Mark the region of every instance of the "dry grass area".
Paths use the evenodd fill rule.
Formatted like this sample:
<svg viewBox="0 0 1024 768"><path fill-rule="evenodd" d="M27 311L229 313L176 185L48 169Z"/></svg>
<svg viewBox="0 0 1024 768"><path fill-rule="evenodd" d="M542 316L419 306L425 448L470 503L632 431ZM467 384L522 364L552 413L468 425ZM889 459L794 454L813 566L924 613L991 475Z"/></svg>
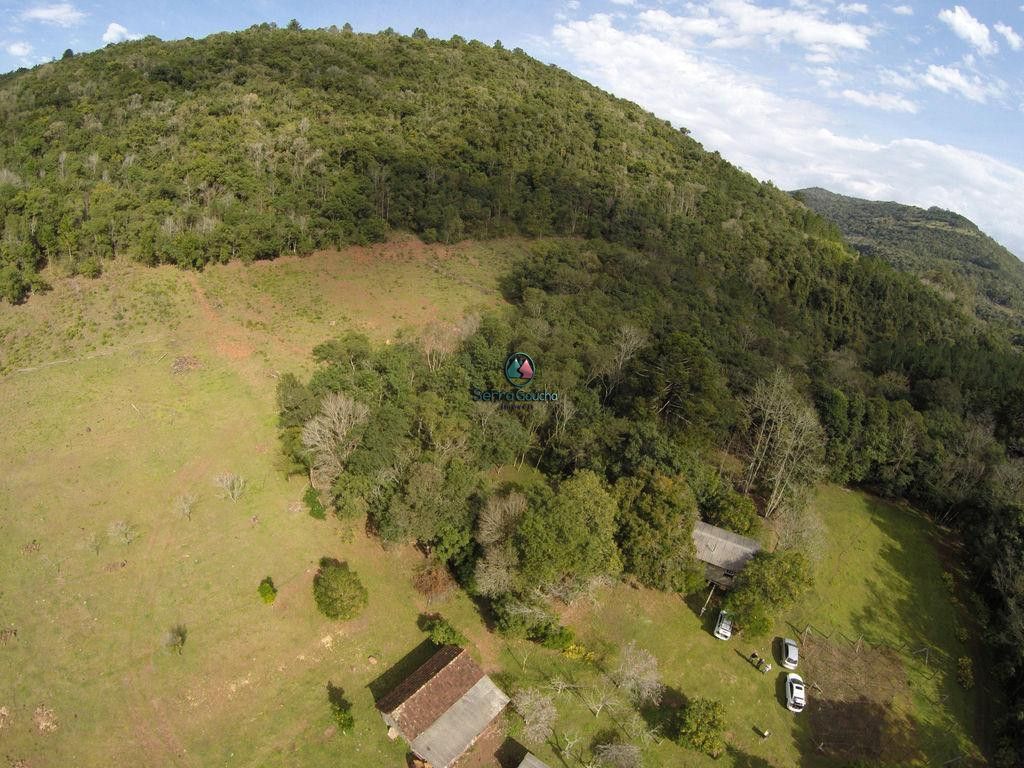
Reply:
<svg viewBox="0 0 1024 768"><path fill-rule="evenodd" d="M801 674L809 688L809 702L805 713L809 724L811 742L818 753L843 760L875 760L890 764L914 763L922 758L914 721L905 714L913 704L906 672L898 655L887 647L874 648L864 643L835 642L818 637L811 631L802 636Z"/></svg>

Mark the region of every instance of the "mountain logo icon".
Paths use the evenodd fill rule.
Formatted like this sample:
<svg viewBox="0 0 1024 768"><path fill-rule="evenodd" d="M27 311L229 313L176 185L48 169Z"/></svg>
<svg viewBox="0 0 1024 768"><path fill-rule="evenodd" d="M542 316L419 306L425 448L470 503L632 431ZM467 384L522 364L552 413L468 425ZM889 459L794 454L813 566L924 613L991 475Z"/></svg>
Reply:
<svg viewBox="0 0 1024 768"><path fill-rule="evenodd" d="M506 362L504 371L507 381L513 386L519 388L524 387L530 383L534 377L536 369L532 358L525 353L517 352L508 357Z"/></svg>

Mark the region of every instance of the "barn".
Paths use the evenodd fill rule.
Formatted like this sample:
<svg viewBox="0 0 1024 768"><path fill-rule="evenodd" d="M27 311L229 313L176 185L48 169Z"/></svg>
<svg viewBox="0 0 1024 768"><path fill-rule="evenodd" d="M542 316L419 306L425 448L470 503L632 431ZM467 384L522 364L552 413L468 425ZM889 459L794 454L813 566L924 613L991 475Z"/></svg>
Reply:
<svg viewBox="0 0 1024 768"><path fill-rule="evenodd" d="M488 677L465 649L450 644L437 650L428 660L376 703L389 729L390 738L402 737L416 756L435 768L448 768L473 745L509 702L509 698Z"/></svg>

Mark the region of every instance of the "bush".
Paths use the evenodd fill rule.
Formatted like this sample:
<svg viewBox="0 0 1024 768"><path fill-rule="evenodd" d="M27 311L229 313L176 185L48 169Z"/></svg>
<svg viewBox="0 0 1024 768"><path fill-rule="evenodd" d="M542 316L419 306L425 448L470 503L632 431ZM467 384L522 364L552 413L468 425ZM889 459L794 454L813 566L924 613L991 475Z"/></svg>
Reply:
<svg viewBox="0 0 1024 768"><path fill-rule="evenodd" d="M271 577L267 575L260 583L258 589L259 594L264 603L271 604L275 601L278 590L274 585Z"/></svg>
<svg viewBox="0 0 1024 768"><path fill-rule="evenodd" d="M437 646L450 645L465 646L469 640L447 620L438 614L432 615L421 615L418 624L421 630L427 633L431 641Z"/></svg>
<svg viewBox="0 0 1024 768"><path fill-rule="evenodd" d="M355 572L351 571L347 564L332 558L323 558L320 562L320 567L314 579L313 586L314 597L319 610L326 616L333 619L347 620L355 617L364 609L368 601L368 593Z"/></svg>
<svg viewBox="0 0 1024 768"><path fill-rule="evenodd" d="M713 757L718 757L725 750L724 733L725 729L724 708L720 701L698 698L690 701L679 715L678 740L681 745L703 752Z"/></svg>
<svg viewBox="0 0 1024 768"><path fill-rule="evenodd" d="M572 630L567 627L560 625L554 625L546 628L543 634L536 639L542 646L553 650L564 651L575 643L575 636Z"/></svg>
<svg viewBox="0 0 1024 768"><path fill-rule="evenodd" d="M351 711L352 706L345 696L342 688L328 682L327 688L329 704L334 722L340 732L345 733L350 732L354 725L354 717Z"/></svg>
<svg viewBox="0 0 1024 768"><path fill-rule="evenodd" d="M326 519L326 509L322 503L320 497L319 492L311 486L308 486L303 496L303 500L307 506L310 516L316 519L321 520Z"/></svg>
<svg viewBox="0 0 1024 768"><path fill-rule="evenodd" d="M974 678L973 661L969 656L962 656L958 658L957 669L957 679L959 683L965 690L969 690L973 688L975 682Z"/></svg>

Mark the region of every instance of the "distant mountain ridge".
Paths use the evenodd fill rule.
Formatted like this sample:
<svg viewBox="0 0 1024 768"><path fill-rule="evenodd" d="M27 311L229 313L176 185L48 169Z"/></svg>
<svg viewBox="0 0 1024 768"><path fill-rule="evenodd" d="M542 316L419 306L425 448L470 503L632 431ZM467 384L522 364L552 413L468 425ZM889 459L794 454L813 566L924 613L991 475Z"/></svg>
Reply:
<svg viewBox="0 0 1024 768"><path fill-rule="evenodd" d="M813 187L792 192L794 197L837 226L850 244L862 254L882 259L899 270L916 275L923 281L932 285L985 321L1008 331L1018 344L1024 344L1024 263L962 215L935 207L927 209L891 202L877 202L837 194L821 188Z"/></svg>

